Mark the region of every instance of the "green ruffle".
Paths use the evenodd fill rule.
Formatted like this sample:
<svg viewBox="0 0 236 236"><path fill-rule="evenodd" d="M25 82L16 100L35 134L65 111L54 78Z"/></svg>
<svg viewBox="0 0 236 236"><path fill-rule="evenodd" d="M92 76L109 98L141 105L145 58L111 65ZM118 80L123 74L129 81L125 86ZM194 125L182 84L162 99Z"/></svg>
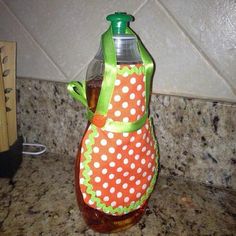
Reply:
<svg viewBox="0 0 236 236"><path fill-rule="evenodd" d="M135 66L129 68L128 66L123 66L122 68L118 68L117 73L117 74L122 75L126 74L131 75L134 73L138 75L145 74L145 68L143 65L139 67Z"/></svg>

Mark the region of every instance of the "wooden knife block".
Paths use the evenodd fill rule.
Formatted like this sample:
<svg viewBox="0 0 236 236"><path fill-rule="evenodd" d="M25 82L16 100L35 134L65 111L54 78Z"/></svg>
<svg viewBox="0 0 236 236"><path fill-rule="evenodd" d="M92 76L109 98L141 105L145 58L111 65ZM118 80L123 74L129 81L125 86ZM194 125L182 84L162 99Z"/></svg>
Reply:
<svg viewBox="0 0 236 236"><path fill-rule="evenodd" d="M16 43L12 42L0 41L0 177L12 177L18 168L21 162L22 158L22 139L17 139L17 132L16 109L16 67Z"/></svg>

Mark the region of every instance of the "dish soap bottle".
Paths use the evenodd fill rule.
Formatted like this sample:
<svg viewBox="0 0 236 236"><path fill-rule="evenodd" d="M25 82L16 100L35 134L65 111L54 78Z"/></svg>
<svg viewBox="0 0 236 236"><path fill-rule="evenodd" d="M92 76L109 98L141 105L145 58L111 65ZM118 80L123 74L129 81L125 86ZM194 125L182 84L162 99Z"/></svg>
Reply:
<svg viewBox="0 0 236 236"><path fill-rule="evenodd" d="M139 221L144 213L155 184L158 172L158 148L152 125L149 119L149 100L154 66L151 57L135 34L127 25L134 17L125 13L118 12L107 17L111 24L108 30L102 35L100 49L88 67L86 81L82 82L71 81L68 85L68 90L71 96L86 106L89 123L81 142L80 149L77 155L75 169L75 184L78 203L84 219L90 228L101 233L109 233L121 231L133 225Z"/></svg>

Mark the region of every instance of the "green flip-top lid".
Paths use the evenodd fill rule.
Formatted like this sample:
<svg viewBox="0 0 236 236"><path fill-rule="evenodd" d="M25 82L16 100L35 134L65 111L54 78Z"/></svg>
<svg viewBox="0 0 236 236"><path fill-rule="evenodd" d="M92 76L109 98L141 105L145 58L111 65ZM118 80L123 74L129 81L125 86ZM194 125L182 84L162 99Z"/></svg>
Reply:
<svg viewBox="0 0 236 236"><path fill-rule="evenodd" d="M116 35L125 34L126 28L129 22L133 20L133 16L128 14L124 12L114 12L116 13L107 16L106 19L109 21L111 21L112 30L114 35Z"/></svg>

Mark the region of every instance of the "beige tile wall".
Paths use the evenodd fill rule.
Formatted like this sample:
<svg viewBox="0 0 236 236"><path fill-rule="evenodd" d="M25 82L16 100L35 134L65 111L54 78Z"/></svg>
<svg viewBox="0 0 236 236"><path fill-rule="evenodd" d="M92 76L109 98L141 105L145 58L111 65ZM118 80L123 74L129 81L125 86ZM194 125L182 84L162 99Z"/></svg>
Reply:
<svg viewBox="0 0 236 236"><path fill-rule="evenodd" d="M224 0L155 0L66 0L40 0L0 0L0 40L17 41L18 50L17 59L17 72L18 76L65 82L72 80L84 79L86 67L96 52L99 44L99 38L109 25L105 20L106 15L115 11L125 11L134 15L136 20L130 25L139 35L155 59L157 67L153 85L153 91L162 94L169 94L192 97L204 98L236 102L236 1Z"/></svg>

